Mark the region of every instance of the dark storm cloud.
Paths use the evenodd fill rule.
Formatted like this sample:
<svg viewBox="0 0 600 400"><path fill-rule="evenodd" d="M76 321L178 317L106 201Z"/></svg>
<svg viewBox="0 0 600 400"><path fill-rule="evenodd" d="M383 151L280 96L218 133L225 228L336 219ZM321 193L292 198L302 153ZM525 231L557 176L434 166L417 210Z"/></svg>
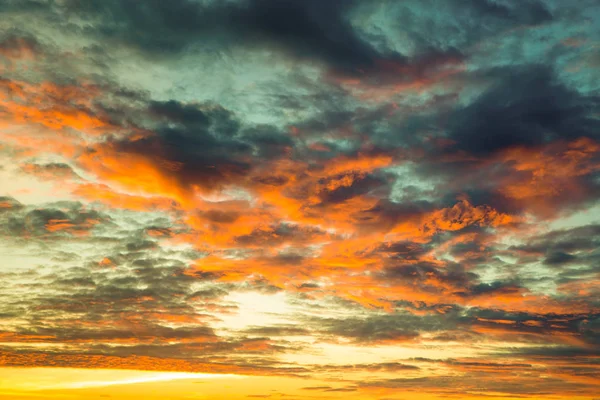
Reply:
<svg viewBox="0 0 600 400"><path fill-rule="evenodd" d="M323 190L319 195L322 202L326 204L343 202L355 197L363 195L370 192L375 189L385 186L386 182L383 178L372 175L362 175L354 173L350 173L344 175L334 176L323 178L318 181L319 185L327 186L329 182L334 182L343 179L352 179L352 184L345 186L340 186L332 190Z"/></svg>
<svg viewBox="0 0 600 400"><path fill-rule="evenodd" d="M111 0L107 1L96 0L83 3L70 0L61 4L33 2L7 2L3 8L9 12L37 12L49 18L65 17L72 21L85 20L85 28L79 28L83 33L109 41L130 45L150 54L160 55L183 51L191 46L203 43L207 36L218 47L241 41L246 43L280 47L297 57L319 59L341 66L357 66L370 64L377 55L376 50L358 37L344 15L353 2L335 0L324 2L313 0L300 2L287 0L283 1L257 0L234 2L211 2L205 3L183 0L167 3L157 0L140 3L132 0L118 1Z"/></svg>
<svg viewBox="0 0 600 400"><path fill-rule="evenodd" d="M507 251L516 255L523 263L534 262L543 256L544 264L550 267L560 269L562 278L576 277L588 273L598 271L598 262L600 258L600 242L598 238L600 234L600 225L583 225L575 228L556 230L530 238L528 242L517 246L511 246ZM570 266L577 267L571 270L565 269Z"/></svg>
<svg viewBox="0 0 600 400"><path fill-rule="evenodd" d="M161 160L174 164L167 165L185 185L200 183L206 187L211 187L223 181L227 175L238 175L246 173L251 166L240 158L251 155L251 146L239 139L239 122L226 110L217 106L204 109L197 105L191 105L170 101L163 103L154 102L149 105L148 115L159 119L159 125L153 127L153 133L143 138L135 140L124 139L113 143L117 151L142 155L152 159L160 166Z"/></svg>
<svg viewBox="0 0 600 400"><path fill-rule="evenodd" d="M469 295L475 296L485 294L495 294L502 295L500 294L518 293L522 287L518 283L510 281L496 281L489 283L481 283L474 285L470 288Z"/></svg>
<svg viewBox="0 0 600 400"><path fill-rule="evenodd" d="M215 2L203 4L186 0L178 0L168 5L160 1L146 2L142 5L134 1L95 1L86 3L68 2L65 8L56 12L79 17L90 24L90 34L114 41L134 46L150 54L159 55L182 51L194 46L203 46L203 38L210 37L209 50L217 52L226 49L237 42L259 47L280 49L285 53L301 59L321 61L341 71L356 73L359 69L374 68L377 60L382 56L374 46L358 35L346 15L356 1L333 0L325 2L316 0L296 1L251 0L238 2ZM404 60L399 54L394 54L393 58Z"/></svg>
<svg viewBox="0 0 600 400"><path fill-rule="evenodd" d="M545 265L562 265L570 263L575 261L578 258L570 254L562 252L554 252L549 255L548 255L544 261Z"/></svg>
<svg viewBox="0 0 600 400"><path fill-rule="evenodd" d="M406 34L413 42L419 51L424 52L433 49L440 51L446 51L453 48L464 49L488 37L493 37L517 26L533 26L551 21L554 17L544 2L539 0L515 1L471 0L467 1L459 0L440 1L436 0L410 0L406 1L386 3L386 13L396 22L393 26L394 32Z"/></svg>
<svg viewBox="0 0 600 400"><path fill-rule="evenodd" d="M592 224L568 229L556 230L532 238L525 244L517 246L512 246L510 249L522 254L540 255L545 253L550 250L556 252L572 253L597 249L600 245L600 225Z"/></svg>
<svg viewBox="0 0 600 400"><path fill-rule="evenodd" d="M343 14L355 2L335 0L326 2L315 0L300 2L285 0L276 2L268 0L256 0L250 2L250 6L239 15L233 18L234 23L241 25L242 32L246 31L260 40L275 41L296 56L313 58L323 60L337 67L346 68L354 68L362 66L369 66L377 56L376 50L371 46L360 39Z"/></svg>
<svg viewBox="0 0 600 400"><path fill-rule="evenodd" d="M600 126L595 114L600 107L600 98L580 91L565 82L549 65L524 65L513 65L471 73L470 80L483 82L484 90L479 95L465 96L464 107L455 102L450 106L416 111L414 116L389 120L380 118L369 124L363 124L375 145L390 148L409 148L408 157L415 161L411 171L415 177L429 183L426 189L415 185L403 187L403 203L408 201L418 203L424 198L433 198L437 206L448 207L458 196L467 194L474 204L485 204L500 212L518 215L528 211L546 217L561 210L574 210L588 205L600 195L597 167L600 157L594 143L599 139ZM563 176L557 172L542 174L542 170L563 165ZM577 156L569 150L576 148L582 156ZM533 158L539 160L538 164L526 164ZM393 205L386 214L394 216ZM383 201L378 212L385 211Z"/></svg>
<svg viewBox="0 0 600 400"><path fill-rule="evenodd" d="M413 242L411 241L402 241L398 242L387 243L383 245L374 251L379 252L387 253L391 255L395 258L408 259L417 259L429 252L431 250L431 246Z"/></svg>
<svg viewBox="0 0 600 400"><path fill-rule="evenodd" d="M369 113L362 118L354 113L354 120L363 132L368 132L373 143L389 149L406 147L426 152L423 158L418 151L413 156L420 162L415 172L422 173L425 179L437 174L451 176L466 172L476 180L478 175L487 175L487 179L496 179L503 170L479 170L474 168L481 163L481 158L515 146L535 147L562 140L568 141L584 137L598 139L600 123L593 113L600 107L600 98L591 94L582 93L561 79L555 70L547 64L516 64L475 71L468 76L472 84L485 87L480 94L465 98L467 105L461 106L454 100L450 103L415 110L409 115L398 118L389 115L389 111L382 107L383 115ZM489 196L484 187L472 187L471 191L474 198ZM462 151L462 157L456 157L449 161L440 154L455 154ZM444 146L440 146L436 139L448 140Z"/></svg>
<svg viewBox="0 0 600 400"><path fill-rule="evenodd" d="M241 133L241 138L243 140L251 145L254 151L253 155L256 157L267 160L280 158L285 155L291 154L294 148L295 144L292 138L272 126L266 125L261 125L244 129Z"/></svg>
<svg viewBox="0 0 600 400"><path fill-rule="evenodd" d="M533 25L551 20L551 14L539 1L498 3L489 1L460 2L447 10L456 16L447 21L459 21L458 27L451 26L435 12L439 8L418 2L407 2L390 7L389 14L408 33L410 38L426 56L415 64L408 57L379 43L383 39L359 31L351 21L352 11L365 13L363 6L371 4L354 0L348 1L337 0L325 1L311 0L301 1L251 0L235 2L196 2L189 0L177 0L167 4L158 0L141 3L134 1L96 0L83 3L71 0L63 3L9 2L3 6L7 12L34 12L51 20L61 18L72 23L67 26L100 41L124 44L139 49L152 56L172 55L195 48L218 53L240 43L261 48L279 49L291 56L306 60L323 62L341 73L361 74L386 80L393 76L378 62L382 60L395 62L399 66L411 66L424 71L434 58L459 55L458 49L472 43L474 39L493 34L524 24ZM449 42L447 30L458 29L463 40ZM383 41L390 40L397 32L385 32ZM86 25L75 25L81 20Z"/></svg>
<svg viewBox="0 0 600 400"><path fill-rule="evenodd" d="M561 139L573 139L583 137L599 138L600 123L593 115L593 110L600 106L600 98L580 94L559 81L553 71L545 65L523 67L513 66L497 72L493 71L490 77L493 81L492 86L466 107L457 111L450 119L448 138L456 142L453 147L477 155L484 155L513 146L533 146L545 144Z"/></svg>
<svg viewBox="0 0 600 400"><path fill-rule="evenodd" d="M288 155L294 144L291 138L273 126L247 124L231 111L219 105L211 103L187 103L171 100L165 102L147 101L143 98L142 94L138 94L138 103L129 114L133 116L119 122L123 126L129 125L148 131L143 137L129 136L112 139L108 144L112 150L124 154L135 154L150 160L154 166L175 179L184 189L194 184L207 188L214 188L224 183L234 181L245 176L256 166ZM212 210L205 217L214 220L233 218L234 213L216 215ZM270 179L266 176L262 182L266 184L278 184L279 178ZM102 152L102 145L98 150Z"/></svg>
<svg viewBox="0 0 600 400"><path fill-rule="evenodd" d="M490 283L479 283L479 274L467 270L463 264L456 263L434 264L422 261L416 262L406 262L411 258L403 258L397 261L392 259L377 277L377 279L418 287L422 290L436 292L443 290L450 294L466 298L471 298L484 295L518 294L523 288L522 284L516 281L497 281Z"/></svg>
<svg viewBox="0 0 600 400"><path fill-rule="evenodd" d="M358 225L365 229L369 229L382 230L386 231L401 221L406 220L410 221L415 219L434 209L434 205L428 201L402 202L393 202L385 198L380 200L372 207L368 209L362 210L357 214Z"/></svg>

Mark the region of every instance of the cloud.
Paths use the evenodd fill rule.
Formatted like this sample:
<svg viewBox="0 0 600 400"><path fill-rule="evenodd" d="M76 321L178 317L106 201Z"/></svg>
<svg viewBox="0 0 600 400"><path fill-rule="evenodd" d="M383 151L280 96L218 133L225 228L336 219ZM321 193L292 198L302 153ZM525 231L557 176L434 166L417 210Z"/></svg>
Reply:
<svg viewBox="0 0 600 400"><path fill-rule="evenodd" d="M97 225L110 222L110 217L95 210L86 210L81 203L56 203L55 208L31 209L25 212L22 207L16 200L6 197L3 217L4 223L4 234L10 236L19 236L23 237L36 236L41 236L51 238L56 235L65 233L73 235L82 234L88 234Z"/></svg>
<svg viewBox="0 0 600 400"><path fill-rule="evenodd" d="M46 366L196 371L311 378L304 390L315 396L343 394L379 398L420 394L447 396L586 397L597 387L599 226L596 218L600 161L597 82L593 59L597 23L592 0L575 6L548 0L396 1L188 0L135 2L127 0L59 1L10 0L0 6L11 26L0 34L0 259L1 299L0 365L7 366Z"/></svg>
<svg viewBox="0 0 600 400"><path fill-rule="evenodd" d="M472 154L487 154L511 147L540 145L560 139L576 139L582 137L596 138L595 120L589 112L598 99L580 94L561 83L548 67L534 65L522 68L511 68L506 71L492 71L491 76L493 80L490 88L463 109L457 112L450 124L449 139L455 142L454 147Z"/></svg>

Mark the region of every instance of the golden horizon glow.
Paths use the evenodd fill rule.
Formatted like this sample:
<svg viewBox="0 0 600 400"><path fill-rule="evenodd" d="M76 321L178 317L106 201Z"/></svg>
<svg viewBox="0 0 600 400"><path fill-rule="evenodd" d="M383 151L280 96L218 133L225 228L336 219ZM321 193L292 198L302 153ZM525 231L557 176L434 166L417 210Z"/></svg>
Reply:
<svg viewBox="0 0 600 400"><path fill-rule="evenodd" d="M59 368L44 367L32 368L22 367L16 368L0 367L3 375L0 379L0 390L15 389L26 391L37 391L67 389L80 389L154 382L162 382L186 379L242 379L246 377L240 375L178 372L164 372L133 370L89 369Z"/></svg>

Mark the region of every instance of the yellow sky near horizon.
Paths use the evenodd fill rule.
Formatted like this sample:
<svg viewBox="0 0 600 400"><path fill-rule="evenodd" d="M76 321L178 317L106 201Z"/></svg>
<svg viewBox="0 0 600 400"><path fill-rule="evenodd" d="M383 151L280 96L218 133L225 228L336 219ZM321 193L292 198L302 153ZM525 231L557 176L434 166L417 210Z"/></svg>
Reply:
<svg viewBox="0 0 600 400"><path fill-rule="evenodd" d="M145 371L62 368L20 368L2 367L0 371L0 400L77 400L100 399L123 400L137 399L152 400L166 399L171 400L206 400L213 399L244 400L261 398L274 399L348 399L356 400L369 399L410 400L472 399L485 399L506 400L522 398L499 393L466 393L460 396L438 391L427 392L416 387L411 390L398 390L367 388L349 388L343 385L320 380L289 377L273 377ZM542 397L546 399L593 400L592 396L557 396ZM528 397L533 400L538 397Z"/></svg>

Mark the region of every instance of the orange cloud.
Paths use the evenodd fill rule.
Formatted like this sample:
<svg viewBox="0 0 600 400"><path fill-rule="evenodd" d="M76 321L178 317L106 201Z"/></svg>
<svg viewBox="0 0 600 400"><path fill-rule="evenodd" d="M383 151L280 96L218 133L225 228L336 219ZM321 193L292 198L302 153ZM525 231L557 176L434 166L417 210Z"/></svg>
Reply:
<svg viewBox="0 0 600 400"><path fill-rule="evenodd" d="M460 230L473 225L477 226L497 228L510 226L524 221L521 217L499 212L488 205L472 205L469 200L464 199L457 202L454 206L436 210L429 213L425 213L406 218L395 226L391 232L399 237L414 241L418 243L428 242L432 236L440 232L449 231L451 232Z"/></svg>
<svg viewBox="0 0 600 400"><path fill-rule="evenodd" d="M600 162L598 158L600 151L600 144L588 138L581 138L568 143L557 142L540 149L513 148L501 154L498 161L510 167L513 173L507 174L501 183L499 190L504 195L527 208L531 213L548 216L554 214L560 209L559 205L584 200L589 194L587 188L579 182L578 178L589 174L600 169Z"/></svg>
<svg viewBox="0 0 600 400"><path fill-rule="evenodd" d="M133 195L152 196L168 198L181 204L190 204L192 193L178 183L176 175L162 169L152 161L143 156L134 154L119 154L109 146L96 146L91 150L79 156L77 160L80 166L103 182L117 186L126 192ZM128 162L123 162L125 157Z"/></svg>
<svg viewBox="0 0 600 400"><path fill-rule="evenodd" d="M53 130L74 129L85 135L94 135L105 134L111 125L107 117L97 110L92 109L93 105L91 100L100 94L99 89L93 85L69 86L59 85L49 82L45 82L35 85L23 82L9 81L2 81L0 85L0 99L2 99L4 108L3 119L13 124L38 124Z"/></svg>

